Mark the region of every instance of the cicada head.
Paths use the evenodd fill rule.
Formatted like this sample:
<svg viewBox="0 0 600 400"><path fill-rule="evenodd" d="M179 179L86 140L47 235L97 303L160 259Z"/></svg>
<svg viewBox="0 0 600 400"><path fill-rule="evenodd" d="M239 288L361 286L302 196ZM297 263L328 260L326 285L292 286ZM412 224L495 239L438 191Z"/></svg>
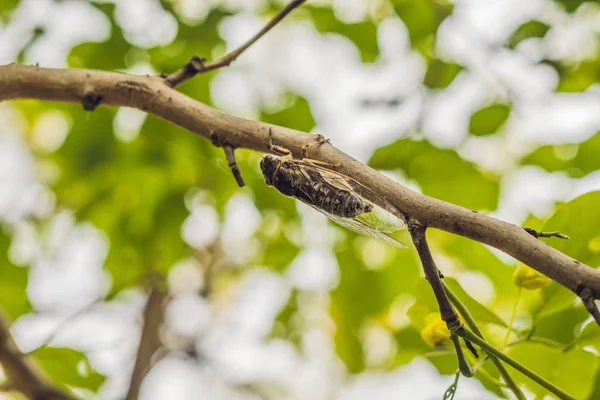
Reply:
<svg viewBox="0 0 600 400"><path fill-rule="evenodd" d="M278 158L274 157L270 155L266 155L260 162L260 167L264 177L266 185L273 186L274 175L277 169L279 162Z"/></svg>

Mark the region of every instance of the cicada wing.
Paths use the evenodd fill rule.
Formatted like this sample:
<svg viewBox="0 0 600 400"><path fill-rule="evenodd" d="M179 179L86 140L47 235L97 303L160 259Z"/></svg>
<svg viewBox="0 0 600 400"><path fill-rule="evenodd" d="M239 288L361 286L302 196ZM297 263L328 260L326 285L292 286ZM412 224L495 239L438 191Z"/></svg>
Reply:
<svg viewBox="0 0 600 400"><path fill-rule="evenodd" d="M305 165L307 164L318 171L323 178L333 185L341 189L353 191L367 201L372 204L378 205L383 214L378 215L387 220L393 219L399 219L402 224L400 228L389 231L388 232L404 228L406 226L404 219L395 207L388 201L382 198L356 180L338 172L325 168L321 166L312 164L308 161L305 161L293 160L300 165Z"/></svg>
<svg viewBox="0 0 600 400"><path fill-rule="evenodd" d="M319 210L329 218L338 224L346 228L356 232L362 235L370 237L399 248L406 248L407 246L392 237L360 220L352 218L347 218L341 217Z"/></svg>
<svg viewBox="0 0 600 400"><path fill-rule="evenodd" d="M394 215L393 215L382 208L368 201L373 207L371 212L365 213L357 216L356 219L380 231L390 233L407 228L405 222Z"/></svg>

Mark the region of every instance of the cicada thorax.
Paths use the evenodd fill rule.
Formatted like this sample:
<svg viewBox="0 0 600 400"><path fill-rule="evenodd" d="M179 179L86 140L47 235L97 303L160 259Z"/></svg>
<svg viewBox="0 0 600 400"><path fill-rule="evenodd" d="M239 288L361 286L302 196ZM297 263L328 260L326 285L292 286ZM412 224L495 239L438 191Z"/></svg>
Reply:
<svg viewBox="0 0 600 400"><path fill-rule="evenodd" d="M331 183L316 170L309 165L302 165L292 162L267 156L261 164L265 177L266 183L271 185L284 195L294 197L314 207L337 216L347 218L354 218L372 210L372 206L352 191L343 189Z"/></svg>

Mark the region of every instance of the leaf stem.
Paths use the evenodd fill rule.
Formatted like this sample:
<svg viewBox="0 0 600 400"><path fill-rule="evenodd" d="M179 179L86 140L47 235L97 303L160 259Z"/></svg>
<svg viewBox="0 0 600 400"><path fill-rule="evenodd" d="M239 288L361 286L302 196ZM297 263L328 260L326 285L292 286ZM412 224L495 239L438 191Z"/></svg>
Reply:
<svg viewBox="0 0 600 400"><path fill-rule="evenodd" d="M472 331L483 340L485 340L483 334L477 325L477 324L466 307L450 289L444 281L443 283L445 291L453 305L460 314L465 323L469 326ZM519 400L526 400L526 398L518 386L514 381L504 366L498 358L488 353L492 362L493 362L506 384Z"/></svg>
<svg viewBox="0 0 600 400"><path fill-rule="evenodd" d="M516 316L517 311L522 292L522 289L519 285L515 301L513 307L506 334L503 341L500 349L503 350L506 346L512 330Z"/></svg>
<svg viewBox="0 0 600 400"><path fill-rule="evenodd" d="M556 386L507 355L494 347L486 341L463 325L455 329L455 334L480 346L484 351L493 356L506 363L546 389L557 397L562 400L577 400Z"/></svg>

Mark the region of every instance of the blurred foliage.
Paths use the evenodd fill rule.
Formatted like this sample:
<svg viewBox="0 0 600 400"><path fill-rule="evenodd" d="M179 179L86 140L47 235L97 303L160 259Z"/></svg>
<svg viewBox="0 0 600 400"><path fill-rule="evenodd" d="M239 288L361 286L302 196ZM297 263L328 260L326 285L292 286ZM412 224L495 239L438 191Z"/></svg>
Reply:
<svg viewBox="0 0 600 400"><path fill-rule="evenodd" d="M368 20L361 22L348 24L342 22L336 18L331 8L320 8L308 6L304 9L308 11L311 20L319 31L323 33L333 33L342 35L351 40L357 47L360 52L363 62L372 62L378 57L377 37L377 26L374 21Z"/></svg>
<svg viewBox="0 0 600 400"><path fill-rule="evenodd" d="M544 37L549 30L550 26L543 22L536 20L531 20L526 22L520 26L513 32L508 40L507 44L509 48L513 49L521 42L526 39L531 38L540 38Z"/></svg>
<svg viewBox="0 0 600 400"><path fill-rule="evenodd" d="M462 69L460 65L453 63L448 63L439 59L432 59L429 64L424 79L424 84L431 89L445 89L454 79Z"/></svg>
<svg viewBox="0 0 600 400"><path fill-rule="evenodd" d="M576 178L580 178L590 173L600 169L600 159L598 155L600 151L600 134L598 133L589 139L579 144L548 145L539 147L534 151L523 158L520 162L525 165L536 165L550 172L562 171L571 177Z"/></svg>
<svg viewBox="0 0 600 400"><path fill-rule="evenodd" d="M492 104L474 112L471 117L469 124L469 130L473 135L482 136L492 134L496 132L508 118L510 111L510 107L504 104Z"/></svg>
<svg viewBox="0 0 600 400"><path fill-rule="evenodd" d="M79 388L88 389L93 392L97 391L100 386L104 381L104 377L93 370L83 353L67 348L60 348L44 347L36 350L32 354L33 358L48 372L55 383L66 388Z"/></svg>
<svg viewBox="0 0 600 400"><path fill-rule="evenodd" d="M13 319L31 310L31 306L26 295L27 277L27 269L22 267L17 266L10 262L8 258L8 251L10 243L9 237L0 230L0 307L9 318Z"/></svg>
<svg viewBox="0 0 600 400"><path fill-rule="evenodd" d="M401 139L391 144L380 148L374 154L368 162L371 167L384 170L399 170L405 174L407 178L416 181L420 186L424 194L472 209L485 210L494 210L497 206L499 187L498 177L481 171L472 163L463 159L455 150L438 148L425 140ZM460 188L469 188L469 190L460 190Z"/></svg>
<svg viewBox="0 0 600 400"><path fill-rule="evenodd" d="M234 270L230 259L223 262L226 292L246 270L259 265L286 276L290 264L303 249L303 221L294 201L265 186L258 167L260 154L242 150L235 152L247 185L241 190L232 179L221 149L177 126L148 115L126 138L119 130L120 110L101 108L86 114L80 106L27 101L14 102L25 118L25 137L40 163L58 172L48 181L57 199L57 209L73 211L78 221L90 222L104 233L111 246L105 266L111 277L111 296L124 289L144 286L156 270L166 276L177 261L198 255L182 238L182 226L198 202L215 210L220 223L227 222L231 197L240 193L252 200L260 220L250 239L256 246L251 258ZM466 306L491 342L498 346L505 334L510 313L516 301L519 316L506 352L579 399L600 397L600 371L596 354L600 349L600 327L586 322L588 315L572 293L555 283L521 292L513 281L516 263L501 257L481 243L437 231L428 232L429 243L450 288ZM420 356L426 359L451 381L458 364L451 345L446 341L424 341L422 334L439 308L413 251L395 249L340 229L334 245L340 280L327 295L326 308L333 326L328 326L335 349L350 373L399 367ZM423 60L422 90L429 98L452 87L456 77L475 73L469 65L462 65L437 49L438 29L454 13L454 4L446 0L385 0L371 4L363 19L352 19L327 3L304 5L287 18L314 26L323 36L338 35L354 45L364 64L380 62L378 23L390 17L405 25L410 47ZM464 158L460 144L442 149L425 131L409 137L399 135L376 150L369 160L370 167L391 172L419 188L424 194L478 211L495 211L499 205L502 172L487 172L473 161ZM68 52L68 67L126 71L146 64L158 74L175 72L195 54L211 60L224 55L223 22L236 13L217 1L205 17L193 23L179 16L176 39L162 47L140 48L129 43L116 15L116 4L92 1L93 5L110 21L111 31L108 41L80 43ZM595 268L600 264L600 192L591 192L556 207L549 217L530 217L524 224L538 230L563 232L571 240L545 239L549 245ZM579 178L600 169L600 133L581 143L539 146L515 162ZM31 354L54 381L61 386L97 391L105 378L93 371L84 354L71 349L42 347ZM34 310L26 295L28 268L9 259L12 230L7 224L0 232L0 306L12 321ZM506 140L507 119L518 118L518 102L510 98L490 97L464 120L465 137L482 136L475 140ZM311 131L319 122L308 99L286 87L278 108L258 109L254 115L262 121L303 131ZM543 59L558 76L557 92L578 92L590 90L600 82L600 57L579 60ZM270 337L290 341L301 352L308 291L295 288L273 322ZM33 129L47 112L58 112L71 126L65 142L55 152L36 148ZM521 52L528 40L545 41L552 32L554 22L540 19L525 20L498 43L505 51ZM387 332L394 346L388 358L373 366L369 359L365 331L374 326ZM220 72L214 71L183 83L179 89L189 96L212 106L211 81ZM475 378L497 397L506 397L497 369L488 359L479 366ZM19 1L0 1L0 22L8 24ZM26 50L45 38L47 32L36 26L18 55L23 58ZM513 377L541 399L546 392L522 375L510 372ZM587 0L555 1L572 16ZM280 6L270 1L262 15L265 19L273 16ZM472 277L490 292L483 294L467 284ZM178 16L174 1L161 1L166 11ZM391 108L403 106L402 100L392 96L385 105ZM362 103L367 108L376 109L379 103Z"/></svg>

